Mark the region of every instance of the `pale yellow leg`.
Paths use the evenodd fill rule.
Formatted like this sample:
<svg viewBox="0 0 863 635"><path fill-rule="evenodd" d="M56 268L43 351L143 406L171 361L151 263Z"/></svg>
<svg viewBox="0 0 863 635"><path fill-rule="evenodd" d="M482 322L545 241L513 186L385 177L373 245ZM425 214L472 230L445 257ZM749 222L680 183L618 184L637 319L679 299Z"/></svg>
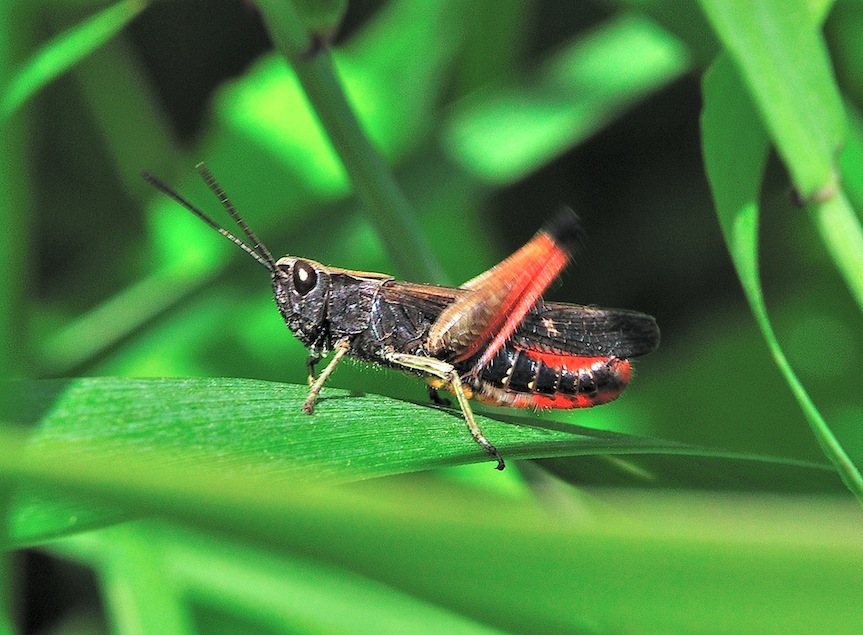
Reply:
<svg viewBox="0 0 863 635"><path fill-rule="evenodd" d="M384 356L392 363L439 378L447 384L456 397L465 419L466 424L474 440L489 454L498 461L497 469L503 470L505 466L504 460L494 445L488 441L475 421L470 405L457 372L452 365L439 359L394 352L389 352Z"/></svg>
<svg viewBox="0 0 863 635"><path fill-rule="evenodd" d="M303 407L303 411L309 415L313 412L316 400L325 383L343 357L347 354L349 347L347 342L338 342L334 348L335 353L332 359L316 379L311 383L309 393ZM314 379L313 378L310 371L310 380Z"/></svg>

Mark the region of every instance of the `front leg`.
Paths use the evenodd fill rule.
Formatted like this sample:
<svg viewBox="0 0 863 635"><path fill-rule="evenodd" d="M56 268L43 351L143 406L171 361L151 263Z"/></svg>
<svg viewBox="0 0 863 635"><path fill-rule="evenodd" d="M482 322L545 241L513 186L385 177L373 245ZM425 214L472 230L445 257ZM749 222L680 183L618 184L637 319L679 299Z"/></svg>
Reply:
<svg viewBox="0 0 863 635"><path fill-rule="evenodd" d="M313 385L315 381L315 367L321 359L320 355L316 353L310 353L306 363L308 372L308 380L307 382L309 386Z"/></svg>
<svg viewBox="0 0 863 635"><path fill-rule="evenodd" d="M344 340L337 343L334 348L334 357L315 380L313 376L314 365L321 359L310 356L308 363L311 383L309 393L303 407L303 411L309 415L313 412L316 400L325 383L343 357L348 353L349 347L347 340Z"/></svg>
<svg viewBox="0 0 863 635"><path fill-rule="evenodd" d="M459 376L453 365L439 359L389 351L384 354L386 360L401 367L423 373L443 380L456 397L465 419L466 424L474 440L490 455L497 460L498 464L495 469L502 470L506 467L504 461L496 447L488 441L475 421L473 414Z"/></svg>

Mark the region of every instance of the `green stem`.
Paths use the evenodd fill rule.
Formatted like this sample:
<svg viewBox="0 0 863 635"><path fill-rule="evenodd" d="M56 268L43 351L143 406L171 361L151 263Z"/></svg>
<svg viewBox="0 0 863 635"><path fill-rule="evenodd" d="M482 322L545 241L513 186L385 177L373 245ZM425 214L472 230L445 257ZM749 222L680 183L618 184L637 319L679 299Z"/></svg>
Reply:
<svg viewBox="0 0 863 635"><path fill-rule="evenodd" d="M844 192L840 190L826 200L812 206L811 214L822 240L829 252L832 260L848 286L851 293L860 308L863 309L863 232L859 221Z"/></svg>
<svg viewBox="0 0 863 635"><path fill-rule="evenodd" d="M821 449L832 463L845 484L861 504L863 504L863 477L813 402L788 361L777 339L768 315L758 270L758 206L754 202L741 210L732 224L723 224L723 229L730 252L752 311L778 368L784 377L802 410Z"/></svg>
<svg viewBox="0 0 863 635"><path fill-rule="evenodd" d="M260 10L275 45L293 67L304 90L334 148L340 157L358 196L365 204L379 234L400 273L418 281L445 282L446 277L440 265L423 238L413 210L394 180L391 171L365 135L345 95L336 73L331 55L327 49L315 50L315 39L309 34L291 0L257 0Z"/></svg>
<svg viewBox="0 0 863 635"><path fill-rule="evenodd" d="M812 431L822 450L832 463L843 482L863 506L863 476L836 437L795 374L780 345L770 324L759 286L758 295L748 294L751 307L775 361L804 413Z"/></svg>

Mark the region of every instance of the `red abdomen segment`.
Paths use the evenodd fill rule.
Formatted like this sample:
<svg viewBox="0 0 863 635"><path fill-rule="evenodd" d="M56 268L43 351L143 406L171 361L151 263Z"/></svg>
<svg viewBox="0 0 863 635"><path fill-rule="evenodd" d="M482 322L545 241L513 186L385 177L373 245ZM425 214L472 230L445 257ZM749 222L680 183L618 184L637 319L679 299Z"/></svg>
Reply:
<svg viewBox="0 0 863 635"><path fill-rule="evenodd" d="M631 368L628 360L611 357L593 357L568 355L506 346L495 355L491 363L482 369L473 381L468 380L476 399L485 403L520 408L568 409L589 407L607 403L617 398L631 379Z"/></svg>

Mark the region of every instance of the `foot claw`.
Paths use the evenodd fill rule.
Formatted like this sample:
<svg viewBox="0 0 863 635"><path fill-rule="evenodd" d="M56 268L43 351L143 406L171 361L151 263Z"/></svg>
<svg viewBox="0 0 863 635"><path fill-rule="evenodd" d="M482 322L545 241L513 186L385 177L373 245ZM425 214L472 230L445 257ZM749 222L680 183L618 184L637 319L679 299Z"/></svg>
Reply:
<svg viewBox="0 0 863 635"><path fill-rule="evenodd" d="M505 469L505 463L503 458L495 448L494 451L489 453L493 456L492 457L496 459L498 463L495 469L501 471Z"/></svg>

